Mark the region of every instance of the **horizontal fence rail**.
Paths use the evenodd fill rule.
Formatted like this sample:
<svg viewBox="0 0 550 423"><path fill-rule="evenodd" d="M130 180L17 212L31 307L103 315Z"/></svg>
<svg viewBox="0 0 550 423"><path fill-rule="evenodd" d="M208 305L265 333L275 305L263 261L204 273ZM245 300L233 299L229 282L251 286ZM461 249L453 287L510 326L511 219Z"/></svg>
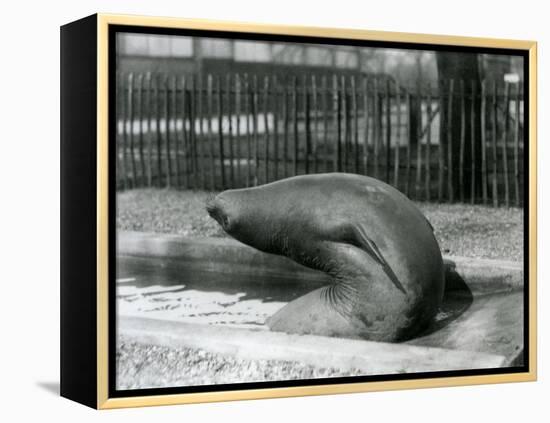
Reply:
<svg viewBox="0 0 550 423"><path fill-rule="evenodd" d="M386 181L413 199L443 202L467 202L491 205L521 206L523 195L523 92L515 84L458 80L440 81L438 85L422 84L413 93L406 90L387 77L336 75L311 75L289 76L233 74L221 75L171 75L152 73L118 73L116 92L116 136L117 188L158 187L213 190L253 186L296 175L325 172L349 172L371 176Z"/></svg>

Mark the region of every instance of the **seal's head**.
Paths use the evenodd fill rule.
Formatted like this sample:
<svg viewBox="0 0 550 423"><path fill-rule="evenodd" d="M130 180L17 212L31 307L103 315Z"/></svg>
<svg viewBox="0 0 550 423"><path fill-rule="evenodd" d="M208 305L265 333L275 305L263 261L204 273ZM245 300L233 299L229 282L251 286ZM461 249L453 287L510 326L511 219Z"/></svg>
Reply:
<svg viewBox="0 0 550 423"><path fill-rule="evenodd" d="M225 232L236 239L260 249L263 247L262 237L257 228L262 226L258 226L257 220L262 218L252 208L253 199L249 197L251 194L245 190L227 190L206 200L206 209L208 213L213 219L217 221Z"/></svg>
<svg viewBox="0 0 550 423"><path fill-rule="evenodd" d="M227 196L222 194L209 197L206 202L206 209L209 215L220 224L220 225L227 233L231 234L231 229L235 227L238 216L237 210L232 201L228 201Z"/></svg>

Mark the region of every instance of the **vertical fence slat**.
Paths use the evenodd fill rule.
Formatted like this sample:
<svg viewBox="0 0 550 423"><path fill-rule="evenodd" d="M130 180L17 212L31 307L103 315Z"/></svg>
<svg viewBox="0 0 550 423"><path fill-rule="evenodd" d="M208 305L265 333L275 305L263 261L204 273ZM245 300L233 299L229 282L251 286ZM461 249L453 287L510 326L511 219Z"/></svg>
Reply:
<svg viewBox="0 0 550 423"><path fill-rule="evenodd" d="M453 113L454 91L454 84L455 82L452 78L449 83L448 104L447 111L448 109L447 118L447 145L448 167L447 165L448 173L447 172L448 179L448 198L450 202L454 202L453 165L454 167L453 148Z"/></svg>
<svg viewBox="0 0 550 423"><path fill-rule="evenodd" d="M363 104L365 125L364 126L363 149L363 174L366 175L368 174L368 159L369 137L369 132L370 128L369 123L369 104L368 85L369 79L365 76L363 79Z"/></svg>
<svg viewBox="0 0 550 423"><path fill-rule="evenodd" d="M229 158L230 181L228 185L232 188L236 188L235 179L235 162L234 135L233 120L231 95L232 89L232 79L230 73L226 77L226 100L227 108L226 108L228 127ZM220 85L222 83L220 79Z"/></svg>
<svg viewBox="0 0 550 423"><path fill-rule="evenodd" d="M516 88L515 99L515 113L514 136L514 170L515 192L515 196L516 206L520 207L520 184L519 161L519 152L520 130L520 90L519 83Z"/></svg>
<svg viewBox="0 0 550 423"><path fill-rule="evenodd" d="M293 77L292 92L293 114L293 139L294 143L293 166L293 176L298 175L298 155L299 149L298 126L298 105L297 82L297 77L295 76Z"/></svg>
<svg viewBox="0 0 550 423"><path fill-rule="evenodd" d="M471 184L470 188L471 196L471 204L474 204L475 200L476 190L476 135L475 127L476 119L476 104L477 98L476 89L477 89L475 80L471 80L471 85L470 125L470 133L471 141L470 145L471 151ZM481 129L483 132L483 124L481 124ZM480 97L482 97L481 93Z"/></svg>
<svg viewBox="0 0 550 423"><path fill-rule="evenodd" d="M411 166L412 157L411 152L411 142L412 136L411 129L411 113L412 115L411 106L411 97L409 92L407 90L406 95L406 101L407 123L406 132L407 136L406 153L406 182L405 193L408 197L410 194Z"/></svg>
<svg viewBox="0 0 550 423"><path fill-rule="evenodd" d="M269 120L269 107L270 85L270 78L266 75L264 78L264 101L263 105L264 119L264 177L264 183L269 183L269 147L270 143Z"/></svg>
<svg viewBox="0 0 550 423"><path fill-rule="evenodd" d="M164 93L163 109L164 125L164 138L165 142L166 162L166 187L171 187L171 178L172 174L171 159L171 141L170 118L170 93L169 80L168 76L165 76L163 81Z"/></svg>
<svg viewBox="0 0 550 423"><path fill-rule="evenodd" d="M191 151L192 159L191 157L192 169L192 184L194 190L198 189L199 185L198 153L196 124L197 112L197 103L196 92L197 78L192 75L188 99L189 109L189 115L190 123L189 121Z"/></svg>
<svg viewBox="0 0 550 423"><path fill-rule="evenodd" d="M319 126L319 117L318 100L317 85L315 75L312 75L311 82L312 80L312 105L314 120L314 132L312 140L313 162L313 169L314 173L318 173L318 148Z"/></svg>
<svg viewBox="0 0 550 423"><path fill-rule="evenodd" d="M162 180L162 152L161 147L162 149L161 129L160 128L162 108L161 99L161 75L156 73L155 83L155 118L156 152L156 186L161 188Z"/></svg>
<svg viewBox="0 0 550 423"><path fill-rule="evenodd" d="M204 83L203 78L199 75L195 92L197 103L197 120L198 120L196 141L197 149L197 156L199 160L199 164L201 181L201 189L206 189L206 177L205 154L206 144L205 146L204 125Z"/></svg>
<svg viewBox="0 0 550 423"><path fill-rule="evenodd" d="M120 161L121 165L121 169L120 173L122 178L122 184L124 189L128 189L129 186L127 176L127 169L128 169L126 152L127 138L126 101L126 77L124 73L120 73L120 111L119 118L122 124L121 131L120 144L121 156ZM118 157L118 150L117 155Z"/></svg>
<svg viewBox="0 0 550 423"><path fill-rule="evenodd" d="M180 161L180 144L178 126L178 120L179 116L178 111L178 103L177 99L178 87L178 79L174 74L172 77L172 114L171 118L173 122L173 129L174 151L175 178L175 186L180 188L181 184Z"/></svg>
<svg viewBox="0 0 550 423"><path fill-rule="evenodd" d="M273 126L274 148L273 160L274 164L274 179L277 180L279 179L279 85L278 80L276 75L273 75L272 87L273 87L272 105L273 115Z"/></svg>
<svg viewBox="0 0 550 423"><path fill-rule="evenodd" d="M396 125L395 148L394 171L394 187L399 188L399 182L400 160L401 132L401 98L400 87L396 84L396 94L395 98L396 112Z"/></svg>
<svg viewBox="0 0 550 423"><path fill-rule="evenodd" d="M341 172L341 136L340 101L340 95L338 85L338 79L335 74L333 77L333 92L332 96L333 100L333 105L334 125L336 129L335 143L333 157L333 171Z"/></svg>
<svg viewBox="0 0 550 423"><path fill-rule="evenodd" d="M506 208L510 206L509 180L508 167L507 141L508 137L509 117L509 107L510 85L507 83L505 83L504 101L503 110L504 118L502 136L502 154L503 172L504 180L505 198L505 202Z"/></svg>
<svg viewBox="0 0 550 423"><path fill-rule="evenodd" d="M189 145L186 126L187 119L186 119L188 111L187 108L187 102L186 98L187 84L186 77L182 75L181 80L181 95L180 99L181 109L180 114L182 121L182 135L183 167L182 171L183 177L183 185L185 189L189 189L189 163L188 159L189 155Z"/></svg>
<svg viewBox="0 0 550 423"><path fill-rule="evenodd" d="M153 134L152 127L154 115L153 116L154 104L153 105L154 99L152 91L153 89L152 82L152 76L150 72L147 72L146 77L146 83L147 91L146 89L147 119L147 161L146 165L147 169L146 171L147 175L147 186L150 187L152 186L152 170L153 150L152 152Z"/></svg>
<svg viewBox="0 0 550 423"><path fill-rule="evenodd" d="M418 107L417 111L418 115L417 134L417 153L416 174L415 195L415 199L419 200L420 196L421 185L422 163L422 123L423 119L422 106L422 94L420 88L416 94L418 99Z"/></svg>
<svg viewBox="0 0 550 423"><path fill-rule="evenodd" d="M210 167L209 184L210 190L216 190L216 185L215 148L215 137L212 124L213 116L213 75L207 74L206 101L207 107L205 115L206 123L205 140L208 142L209 146L208 150Z"/></svg>
<svg viewBox="0 0 550 423"><path fill-rule="evenodd" d="M219 74L216 79L217 79L218 115L217 123L218 123L217 131L218 133L218 153L220 166L221 188L226 189L227 188L225 171L225 155L224 146L223 123L223 89L222 78ZM215 173L215 167L212 172ZM212 115L211 120L214 119Z"/></svg>
<svg viewBox="0 0 550 423"><path fill-rule="evenodd" d="M464 167L465 143L465 89L464 80L460 80L460 137L459 160L459 190L460 200L463 204L465 200L464 174L465 176ZM450 161L450 166L452 166L452 161Z"/></svg>
<svg viewBox="0 0 550 423"><path fill-rule="evenodd" d="M390 184L391 164L391 139L392 135L391 122L391 81L389 78L386 80L385 95L385 139L386 149L385 153L386 157L385 164L385 168L386 182Z"/></svg>
<svg viewBox="0 0 550 423"><path fill-rule="evenodd" d="M443 202L444 178L445 159L444 144L447 140L448 135L447 130L449 126L450 117L446 102L445 101L445 89L446 81L441 81L438 87L439 91L437 97L440 119L439 124L437 152L438 167L437 184L437 198L438 202Z"/></svg>
<svg viewBox="0 0 550 423"><path fill-rule="evenodd" d="M322 78L322 97L323 119L323 139L324 163L324 171L328 173L330 166L329 143L329 139L328 135L329 131L328 106L329 91L326 74Z"/></svg>
<svg viewBox="0 0 550 423"><path fill-rule="evenodd" d="M236 144L237 166L237 175L238 183L242 185L241 164L241 146L242 142L241 137L241 124L240 126L241 120L240 116L241 114L241 82L239 74L235 74L235 104L236 126Z"/></svg>
<svg viewBox="0 0 550 423"><path fill-rule="evenodd" d="M498 207L498 178L497 170L498 165L497 154L497 147L498 125L497 115L498 109L498 88L497 81L493 81L492 114L492 168L493 172L492 179L492 191L493 203L494 207Z"/></svg>
<svg viewBox="0 0 550 423"><path fill-rule="evenodd" d="M305 173L309 175L309 171L311 148L311 131L310 110L309 93L308 91L307 76L304 76L303 81L303 101L305 136L305 150L304 154L305 162Z"/></svg>
<svg viewBox="0 0 550 423"><path fill-rule="evenodd" d="M428 83L427 88L427 120L426 139L425 178L425 197L426 201L431 201L431 188L430 184L431 180L431 137L432 115L432 98L431 85L432 84Z"/></svg>
<svg viewBox="0 0 550 423"><path fill-rule="evenodd" d="M131 186L135 188L137 181L137 168L135 154L135 147L134 124L134 73L130 72L128 76L128 109L127 107L129 126L130 155L131 169L132 169Z"/></svg>
<svg viewBox="0 0 550 423"><path fill-rule="evenodd" d="M486 204L488 203L487 183L487 171L486 132L487 128L486 121L486 82L484 79L481 83L481 139L482 147L481 145L482 161L482 187L483 203Z"/></svg>
<svg viewBox="0 0 550 423"><path fill-rule="evenodd" d="M253 119L252 123L253 129L254 153L254 165L253 184L254 186L258 185L259 156L259 147L258 124L258 80L257 75L253 75L252 100L252 113Z"/></svg>
<svg viewBox="0 0 550 423"><path fill-rule="evenodd" d="M137 91L136 114L138 122L138 140L139 162L140 166L139 177L139 184L136 180L137 185L144 186L145 182L144 143L144 119L143 113L144 83L144 78L142 73L139 73L137 81Z"/></svg>
<svg viewBox="0 0 550 423"><path fill-rule="evenodd" d="M358 96L355 76L352 75L350 80L351 96L351 101L353 128L353 146L352 150L353 160L353 169L354 173L359 173L359 140L358 109Z"/></svg>
<svg viewBox="0 0 550 423"><path fill-rule="evenodd" d="M378 78L375 77L373 81L373 113L373 140L374 146L373 156L374 164L373 168L374 174L374 178L378 178L379 158L379 145L381 128L380 123L379 93L378 92Z"/></svg>
<svg viewBox="0 0 550 423"><path fill-rule="evenodd" d="M341 93L342 115L342 123L343 121L342 130L343 135L342 158L342 171L347 172L348 163L349 129L349 115L348 100L346 82L345 76L341 75Z"/></svg>
<svg viewBox="0 0 550 423"><path fill-rule="evenodd" d="M284 134L283 139L284 143L283 148L283 163L284 167L283 170L284 178L289 176L288 168L289 154L289 108L288 104L289 100L289 89L287 81L285 81L283 89L283 117L284 121L283 130Z"/></svg>
<svg viewBox="0 0 550 423"><path fill-rule="evenodd" d="M252 181L252 130L251 119L253 118L252 111L252 90L249 76L246 74L244 74L245 93L245 97L246 131L247 155L247 169L246 186L249 187Z"/></svg>

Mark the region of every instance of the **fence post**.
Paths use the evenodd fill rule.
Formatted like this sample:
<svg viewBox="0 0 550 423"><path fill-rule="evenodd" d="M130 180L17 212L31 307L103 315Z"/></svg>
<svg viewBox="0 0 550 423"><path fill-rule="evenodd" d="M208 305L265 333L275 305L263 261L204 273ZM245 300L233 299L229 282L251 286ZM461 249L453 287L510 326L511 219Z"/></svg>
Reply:
<svg viewBox="0 0 550 423"><path fill-rule="evenodd" d="M420 196L421 183L422 163L422 123L423 119L422 106L423 95L420 84L418 84L418 90L417 95L418 103L417 114L418 112L417 127L416 126L417 134L416 138L417 142L417 157L416 174L415 195L415 199L419 200Z"/></svg>
<svg viewBox="0 0 550 423"><path fill-rule="evenodd" d="M184 169L183 170L183 181L185 189L189 189L189 144L187 134L186 122L187 122L186 116L188 112L187 108L186 97L186 80L185 76L181 76L181 107L182 129L183 156Z"/></svg>
<svg viewBox="0 0 550 423"><path fill-rule="evenodd" d="M207 74L207 82L206 101L207 105L206 118L206 131L205 138L208 142L209 146L210 177L210 189L215 191L216 187L216 174L214 146L215 141L214 140L215 137L212 124L213 116L213 78L211 74Z"/></svg>
<svg viewBox="0 0 550 423"><path fill-rule="evenodd" d="M465 200L464 177L464 165L465 143L465 89L464 80L460 79L460 108L461 112L460 129L460 138L459 161L459 168L460 200L463 204Z"/></svg>
<svg viewBox="0 0 550 423"><path fill-rule="evenodd" d="M247 166L246 185L248 188L251 184L252 174L252 167L251 163L252 159L251 125L252 113L251 114L252 106L252 96L249 77L245 72L244 77L244 95L245 99L244 103L244 107L246 114L246 131L247 153Z"/></svg>
<svg viewBox="0 0 550 423"><path fill-rule="evenodd" d="M269 146L270 142L269 125L269 116L268 118L269 110L269 101L270 87L269 85L270 79L267 74L264 78L264 100L263 104L264 120L264 183L269 183Z"/></svg>
<svg viewBox="0 0 550 423"><path fill-rule="evenodd" d="M518 83L516 90L515 100L515 112L514 145L514 173L516 201L516 206L521 206L520 195L520 183L519 160L519 156L520 120L520 103L521 99L520 94L520 87Z"/></svg>
<svg viewBox="0 0 550 423"><path fill-rule="evenodd" d="M138 87L137 100L137 107L136 105L137 112L139 135L138 141L139 145L140 173L139 185L144 187L145 183L144 142L144 134L143 111L144 83L144 80L142 72L138 76L137 89Z"/></svg>
<svg viewBox="0 0 550 423"><path fill-rule="evenodd" d="M274 128L273 126L274 134L274 179L278 181L279 155L279 105L279 89L278 91L279 86L277 76L273 74L273 80L272 84L273 88L272 107L273 111L273 120Z"/></svg>
<svg viewBox="0 0 550 423"><path fill-rule="evenodd" d="M431 189L430 185L431 179L431 145L432 107L432 98L431 83L428 83L427 88L427 120L426 143L426 159L425 168L426 172L425 177L425 199L430 202L431 199Z"/></svg>
<svg viewBox="0 0 550 423"><path fill-rule="evenodd" d="M318 98L317 87L315 75L314 73L311 78L312 82L312 105L314 116L315 121L314 122L314 132L312 149L313 153L314 165L314 173L318 173L318 143L319 129L318 120L319 122L318 115L319 115L318 110Z"/></svg>
<svg viewBox="0 0 550 423"><path fill-rule="evenodd" d="M487 187L487 170L486 147L486 132L487 128L486 121L486 82L484 79L481 83L481 126L482 158L482 185L483 203L486 204L488 203Z"/></svg>
<svg viewBox="0 0 550 423"><path fill-rule="evenodd" d="M228 132L229 151L230 179L230 187L235 189L235 172L234 168L235 166L234 159L235 161L234 148L233 123L232 107L231 96L232 89L231 82L231 76L229 73L226 77L226 88L227 106ZM222 82L220 78L220 87Z"/></svg>
<svg viewBox="0 0 550 423"><path fill-rule="evenodd" d="M370 128L369 121L369 106L368 83L368 77L364 75L363 80L363 102L365 125L363 141L363 174L366 175L368 174L368 159L369 137L369 132Z"/></svg>
<svg viewBox="0 0 550 423"><path fill-rule="evenodd" d="M449 83L448 113L447 114L447 138L448 160L448 193L450 203L454 202L453 168L454 165L453 160L453 113L454 91L454 79L451 79Z"/></svg>
<svg viewBox="0 0 550 423"><path fill-rule="evenodd" d="M283 104L284 126L283 130L284 132L283 159L284 169L284 176L288 178L288 150L289 150L288 146L289 142L289 121L288 98L288 93L289 89L287 81L285 81L283 89Z"/></svg>
<svg viewBox="0 0 550 423"><path fill-rule="evenodd" d="M353 74L351 77L351 92L353 115L353 141L354 169L354 173L359 173L359 147L358 112L357 89L355 77Z"/></svg>
<svg viewBox="0 0 550 423"><path fill-rule="evenodd" d="M493 83L492 116L492 154L493 164L492 168L493 172L492 184L492 188L493 206L497 207L498 205L497 166L498 166L497 153L497 147L498 125L497 117L498 105L498 87L496 79Z"/></svg>
<svg viewBox="0 0 550 423"><path fill-rule="evenodd" d="M396 97L395 101L396 107L396 131L395 152L394 175L394 185L398 190L399 184L400 157L401 133L401 98L400 87L396 84Z"/></svg>
<svg viewBox="0 0 550 423"><path fill-rule="evenodd" d="M178 125L178 109L177 107L178 103L177 99L178 85L178 80L174 74L172 77L172 90L171 105L172 113L171 119L173 123L174 152L175 174L175 187L181 187L180 163L180 159L179 155L180 151L180 147Z"/></svg>
<svg viewBox="0 0 550 423"><path fill-rule="evenodd" d="M476 81L472 79L471 84L471 105L470 109L471 141L471 185L470 189L471 193L471 204L475 204L476 169L476 133L475 128L476 118L475 114L476 108L475 106L477 97L476 91L477 87ZM481 131L485 130L483 124L484 120L483 113L480 113L483 115L479 118L482 120L481 127ZM482 102L483 93L480 93L480 102ZM483 111L483 107L481 110ZM483 135L482 138L483 141Z"/></svg>
<svg viewBox="0 0 550 423"><path fill-rule="evenodd" d="M505 82L504 105L503 111L504 115L504 123L502 137L502 148L503 170L504 177L505 199L505 203L506 207L510 207L509 184L508 164L507 145L508 132L509 120L509 104L510 88L509 84Z"/></svg>
<svg viewBox="0 0 550 423"><path fill-rule="evenodd" d="M391 164L391 138L392 134L391 125L391 81L389 78L386 80L385 95L386 99L385 104L385 120L386 134L385 132L386 140L386 159L385 163L386 171L386 182L390 184Z"/></svg>
<svg viewBox="0 0 550 423"><path fill-rule="evenodd" d="M241 123L241 83L239 74L235 74L235 103L236 125L236 140L237 168L237 176L239 187L242 183L241 172L241 142L242 144L241 135L241 129L240 131Z"/></svg>
<svg viewBox="0 0 550 423"><path fill-rule="evenodd" d="M131 186L135 187L137 182L136 171L137 166L136 165L135 155L134 124L134 75L131 71L128 76L128 109L127 107L129 126L130 155L131 166L132 172Z"/></svg>
<svg viewBox="0 0 550 423"><path fill-rule="evenodd" d="M259 148L258 125L258 84L257 75L253 75L252 105L253 123L254 152L254 172L253 185L256 186L258 185L259 155Z"/></svg>
<svg viewBox="0 0 550 423"><path fill-rule="evenodd" d="M341 131L340 108L340 102L337 76L333 74L333 110L336 130L337 132L335 139L336 145L334 151L333 171L341 172Z"/></svg>
<svg viewBox="0 0 550 423"><path fill-rule="evenodd" d="M378 178L379 156L379 138L381 134L380 109L379 97L378 88L378 78L374 76L373 85L373 112L374 110L373 119L373 131L374 153L374 178Z"/></svg>
<svg viewBox="0 0 550 423"><path fill-rule="evenodd" d="M197 96L197 111L198 125L197 130L196 145L201 147L197 149L197 155L200 160L200 164L199 164L201 176L201 189L206 189L206 176L204 163L205 155L205 138L203 130L204 120L203 100L204 94L204 82L200 73L197 79L197 84L195 92Z"/></svg>
<svg viewBox="0 0 550 423"><path fill-rule="evenodd" d="M195 191L198 188L199 184L198 156L197 145L197 135L196 120L197 112L196 108L197 104L196 93L196 88L197 80L194 74L191 78L191 85L188 98L189 106L190 133L190 140L192 159L191 158L193 174L192 172L193 188Z"/></svg>
<svg viewBox="0 0 550 423"><path fill-rule="evenodd" d="M407 134L406 157L407 155L406 174L406 185L405 192L408 197L410 194L411 167L412 156L411 152L412 134L411 115L412 117L411 102L411 97L409 92L407 89L406 94L407 122L406 132Z"/></svg>
<svg viewBox="0 0 550 423"><path fill-rule="evenodd" d="M304 75L303 82L303 98L305 137L305 150L304 154L305 158L305 174L309 174L309 167L311 148L311 132L310 111L309 96L307 84L307 76Z"/></svg>
<svg viewBox="0 0 550 423"><path fill-rule="evenodd" d="M126 144L127 140L126 115L126 94L125 90L126 78L124 73L119 73L119 99L120 109L117 118L117 126L119 119L121 121L120 136L120 141L117 151L117 157L120 163L120 175L122 182L123 189L128 189L127 172ZM120 149L122 153L119 153L118 149Z"/></svg>
<svg viewBox="0 0 550 423"><path fill-rule="evenodd" d="M225 153L224 148L223 125L223 91L222 79L220 75L216 77L217 81L218 107L218 128L217 126L218 134L218 152L220 163L221 185L221 189L226 189L225 166ZM214 188L215 186L215 167L214 167L212 172L214 175ZM213 116L214 115L210 116L210 121L213 121ZM213 163L215 165L215 159Z"/></svg>
<svg viewBox="0 0 550 423"><path fill-rule="evenodd" d="M298 123L298 101L297 82L297 78L295 75L293 78L293 91L292 95L293 105L293 126L294 144L293 167L293 176L298 175L298 162L299 146Z"/></svg>
<svg viewBox="0 0 550 423"><path fill-rule="evenodd" d="M323 148L325 156L324 159L324 168L325 172L329 172L330 160L329 150L328 129L329 122L328 115L328 106L329 90L326 75L323 75L322 82L322 97L323 105L322 103L323 111Z"/></svg>

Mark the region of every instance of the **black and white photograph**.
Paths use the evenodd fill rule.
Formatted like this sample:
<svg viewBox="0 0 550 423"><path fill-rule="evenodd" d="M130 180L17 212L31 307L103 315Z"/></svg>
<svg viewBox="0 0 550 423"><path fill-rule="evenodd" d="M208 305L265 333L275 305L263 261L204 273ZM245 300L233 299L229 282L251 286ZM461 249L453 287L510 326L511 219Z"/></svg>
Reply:
<svg viewBox="0 0 550 423"><path fill-rule="evenodd" d="M109 131L112 178L115 242L112 287L115 329L113 346L114 390L126 394L164 388L198 390L291 386L517 372L527 366L528 322L525 280L527 266L528 146L527 55L519 50L423 45L392 42L159 29L119 26L114 35Z"/></svg>

